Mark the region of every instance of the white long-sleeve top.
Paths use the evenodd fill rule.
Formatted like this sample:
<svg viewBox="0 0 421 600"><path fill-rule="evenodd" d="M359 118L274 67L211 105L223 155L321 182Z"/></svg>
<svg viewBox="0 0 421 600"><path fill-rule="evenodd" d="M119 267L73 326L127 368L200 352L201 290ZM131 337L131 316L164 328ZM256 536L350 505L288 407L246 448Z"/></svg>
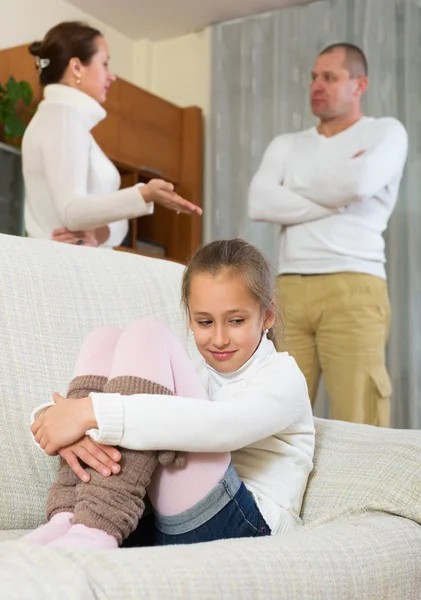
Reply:
<svg viewBox="0 0 421 600"><path fill-rule="evenodd" d="M121 182L118 170L102 151L89 131L106 117L106 112L98 102L80 90L62 84L53 84L45 88L44 97L24 134L22 145L23 172L25 185L25 226L29 237L51 239L52 230L65 227L72 231L91 229L106 225L110 226L110 236L104 245L112 247L120 244L128 232L128 219L153 213L153 205L145 203L136 185L119 191Z"/></svg>
<svg viewBox="0 0 421 600"><path fill-rule="evenodd" d="M210 400L143 394L130 396L91 393L98 428L87 433L98 442L138 450L153 450L165 448L191 452L232 452L232 461L240 477L254 496L261 512L274 534L281 529L284 511L288 511L298 517L313 459L315 436L313 417L305 379L293 358L286 353L277 353L272 342L264 336L257 350L247 363L234 373L222 375L206 364L206 382Z"/></svg>
<svg viewBox="0 0 421 600"><path fill-rule="evenodd" d="M252 220L271 222L281 224L278 268L280 273L318 274L349 271L366 273L385 278L385 258L383 233L395 205L407 154L408 143L406 130L400 122L393 118L375 118L363 117L350 127L330 138L320 134L316 127L297 133L277 136L268 147L258 170L251 183L249 194L249 215Z"/></svg>

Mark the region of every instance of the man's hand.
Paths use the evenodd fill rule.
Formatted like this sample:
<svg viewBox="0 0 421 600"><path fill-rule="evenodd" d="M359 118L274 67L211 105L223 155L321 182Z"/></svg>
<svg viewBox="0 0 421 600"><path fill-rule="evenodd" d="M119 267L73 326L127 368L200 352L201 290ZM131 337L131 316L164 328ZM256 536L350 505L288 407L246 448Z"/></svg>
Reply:
<svg viewBox="0 0 421 600"><path fill-rule="evenodd" d="M84 436L78 441L65 447L60 449L57 453L63 458L78 477L84 482L89 482L90 476L80 463L81 460L88 466L92 468L105 477L119 473L121 468L118 462L121 458L120 452L113 447L95 443L89 436Z"/></svg>
<svg viewBox="0 0 421 600"><path fill-rule="evenodd" d="M35 440L48 455L56 455L59 450L81 439L85 434L87 430L96 427L95 417L90 397L69 400L60 396L59 394L54 393L53 398L55 405L50 407L40 416L35 421L31 427Z"/></svg>

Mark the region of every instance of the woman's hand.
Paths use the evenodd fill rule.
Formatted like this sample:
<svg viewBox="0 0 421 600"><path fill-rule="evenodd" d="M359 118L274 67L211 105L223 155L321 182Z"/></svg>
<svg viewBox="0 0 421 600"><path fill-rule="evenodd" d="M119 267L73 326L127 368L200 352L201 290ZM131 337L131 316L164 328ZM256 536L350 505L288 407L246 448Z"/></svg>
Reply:
<svg viewBox="0 0 421 600"><path fill-rule="evenodd" d="M178 213L193 214L202 215L202 209L196 205L184 199L175 192L173 184L160 179L152 179L145 185L139 188L139 190L146 203L153 202L170 210L174 210Z"/></svg>
<svg viewBox="0 0 421 600"><path fill-rule="evenodd" d="M70 232L67 228L60 228L53 230L51 239L54 241L59 242L77 245L82 245L92 247L98 246L98 240L96 236L96 231L95 229L83 231Z"/></svg>
<svg viewBox="0 0 421 600"><path fill-rule="evenodd" d="M92 405L92 401L90 397L69 400L60 396L60 395L54 392L53 397L55 405L50 407L35 420L31 427L35 440L48 455L56 455L59 450L79 440L85 435L86 431L97 426Z"/></svg>
<svg viewBox="0 0 421 600"><path fill-rule="evenodd" d="M63 458L78 477L84 482L89 482L90 476L80 463L80 460L93 469L105 477L119 473L121 468L118 462L121 458L120 452L113 447L95 443L89 436L84 436L78 441L60 449L58 453Z"/></svg>

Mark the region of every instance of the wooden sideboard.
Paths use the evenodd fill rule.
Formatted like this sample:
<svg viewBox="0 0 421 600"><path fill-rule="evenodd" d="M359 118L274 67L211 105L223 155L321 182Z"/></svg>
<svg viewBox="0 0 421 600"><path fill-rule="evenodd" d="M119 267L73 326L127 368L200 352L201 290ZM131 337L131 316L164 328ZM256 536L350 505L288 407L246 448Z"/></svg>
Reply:
<svg viewBox="0 0 421 600"><path fill-rule="evenodd" d="M99 145L119 169L124 187L158 177L174 183L177 192L195 204L202 206L203 170L203 117L201 109L194 107L181 108L118 77L116 82L112 85L105 105L107 116L92 132ZM184 263L200 244L202 237L202 223L200 217L175 214L156 205L154 215L131 220L129 248L136 249L137 241L146 241L163 248L166 257ZM42 90L39 85L33 58L25 45L0 51L0 83L5 83L11 74L18 80L27 80L34 90L33 110L42 98ZM33 113L22 106L20 112L28 123Z"/></svg>

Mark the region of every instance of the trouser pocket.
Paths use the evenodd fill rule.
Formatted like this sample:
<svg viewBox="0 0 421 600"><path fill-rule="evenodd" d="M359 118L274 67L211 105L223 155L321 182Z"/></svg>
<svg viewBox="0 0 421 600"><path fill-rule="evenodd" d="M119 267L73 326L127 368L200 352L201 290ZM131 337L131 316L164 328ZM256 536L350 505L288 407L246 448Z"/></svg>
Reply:
<svg viewBox="0 0 421 600"><path fill-rule="evenodd" d="M392 391L392 387L389 375L384 365L380 365L380 366L372 368L370 375L370 380L369 391L370 397L366 403L367 409L371 411L371 414L366 416L370 419L365 421L379 426L388 427L390 424L390 399Z"/></svg>

